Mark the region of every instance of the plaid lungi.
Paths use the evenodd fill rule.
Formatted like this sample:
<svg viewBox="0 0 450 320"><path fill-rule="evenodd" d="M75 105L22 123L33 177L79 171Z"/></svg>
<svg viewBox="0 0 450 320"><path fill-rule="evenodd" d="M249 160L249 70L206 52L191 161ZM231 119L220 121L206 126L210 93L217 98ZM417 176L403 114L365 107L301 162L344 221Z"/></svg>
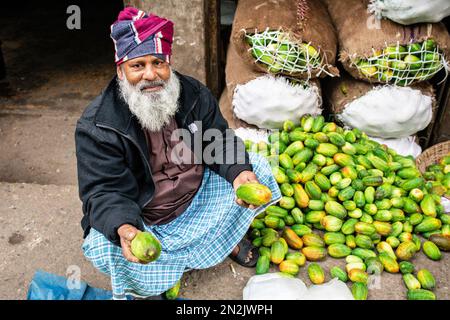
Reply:
<svg viewBox="0 0 450 320"><path fill-rule="evenodd" d="M253 170L260 182L270 188L273 196L270 203L255 210L247 209L235 204L235 193L230 183L209 169L205 168L202 184L188 208L178 217L167 224L150 226L145 226L146 230L154 234L162 244L162 251L159 259L146 265L129 262L124 258L121 248L111 243L98 230L92 229L83 244L82 248L87 259L91 261L96 268L110 276L114 299L122 299L128 294L143 296L151 296L160 294L171 288L180 279L185 271L195 269L203 269L212 267L224 261L244 236L255 216L264 210L267 206L276 202L281 198L281 192L272 174L270 166L265 158L257 154L250 153L250 160L253 166Z"/></svg>

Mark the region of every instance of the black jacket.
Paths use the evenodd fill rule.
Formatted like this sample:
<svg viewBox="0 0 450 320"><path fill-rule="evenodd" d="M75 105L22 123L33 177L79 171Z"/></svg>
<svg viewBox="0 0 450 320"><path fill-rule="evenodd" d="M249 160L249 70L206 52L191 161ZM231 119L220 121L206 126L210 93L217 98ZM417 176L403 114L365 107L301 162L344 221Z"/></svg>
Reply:
<svg viewBox="0 0 450 320"><path fill-rule="evenodd" d="M130 111L128 106L119 95L116 76L105 90L86 109L77 123L75 135L79 191L84 215L81 224L86 238L91 227L104 234L107 239L115 244L120 245L117 229L124 224L130 224L143 231L144 224L141 215L143 207L152 199L155 187L149 163L149 154L144 132L136 118ZM208 89L198 81L190 77L176 73L180 79L181 87L179 102L179 110L175 116L178 126L188 130L192 141L202 139L200 130L193 134L191 124L195 121L201 121L202 129L217 128L222 134L219 151L224 153L232 149L242 157L235 156L231 164L220 164L220 158L210 163L203 163L231 183L239 173L245 170L252 170L248 155L245 150L242 140L235 136L225 135L228 126L221 114L216 100ZM193 142L190 146L197 157L211 142L201 142L202 148L193 148Z"/></svg>

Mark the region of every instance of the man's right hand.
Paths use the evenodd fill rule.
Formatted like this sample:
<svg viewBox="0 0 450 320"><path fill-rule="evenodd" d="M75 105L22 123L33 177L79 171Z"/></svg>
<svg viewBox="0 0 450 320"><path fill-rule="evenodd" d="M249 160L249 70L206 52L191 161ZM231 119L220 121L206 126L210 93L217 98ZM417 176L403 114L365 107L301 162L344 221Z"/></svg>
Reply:
<svg viewBox="0 0 450 320"><path fill-rule="evenodd" d="M141 263L139 259L132 254L131 249L131 242L134 238L140 231L141 230L139 230L133 226L128 224L123 224L125 225L120 226L118 230L118 234L120 238L121 248L122 246L122 252L124 256L128 261L136 263Z"/></svg>

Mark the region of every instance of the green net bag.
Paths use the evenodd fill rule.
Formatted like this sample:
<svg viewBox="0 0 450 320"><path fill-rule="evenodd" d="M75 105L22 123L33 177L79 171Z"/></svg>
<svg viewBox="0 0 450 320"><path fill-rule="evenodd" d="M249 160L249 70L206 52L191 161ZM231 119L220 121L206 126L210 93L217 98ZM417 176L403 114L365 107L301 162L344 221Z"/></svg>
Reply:
<svg viewBox="0 0 450 320"><path fill-rule="evenodd" d="M370 0L324 0L338 34L340 51L339 58L345 68L353 77L370 82L395 84L401 86L407 86L422 81L429 80L439 73L446 77L449 69L448 59L450 55L450 35L442 23L417 24L409 26L404 26L389 20L379 20L367 10Z"/></svg>
<svg viewBox="0 0 450 320"><path fill-rule="evenodd" d="M430 79L443 69L446 77L448 74L448 64L442 51L433 39L429 39L422 42L418 42L402 45L398 42L394 45L387 45L381 50L373 50L373 55L366 58L357 57L350 60L350 66L356 68L362 76L375 81L395 84L402 86L408 86L416 82Z"/></svg>

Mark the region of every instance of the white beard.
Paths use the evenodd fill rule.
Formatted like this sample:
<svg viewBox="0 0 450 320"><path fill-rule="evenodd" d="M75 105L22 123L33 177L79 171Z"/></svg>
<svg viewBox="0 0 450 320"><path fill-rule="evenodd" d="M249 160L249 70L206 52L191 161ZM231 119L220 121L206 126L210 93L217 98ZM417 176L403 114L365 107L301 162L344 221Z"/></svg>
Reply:
<svg viewBox="0 0 450 320"><path fill-rule="evenodd" d="M151 81L142 80L135 85L130 84L125 75L123 80L117 78L119 86L120 94L129 107L131 112L135 115L143 128L153 132L159 131L170 122L171 117L173 117L178 109L178 100L180 93L180 81L174 72L170 69L170 78L165 82L160 80L151 82ZM142 88L151 85L163 85L162 89L156 92L145 92L141 91Z"/></svg>

